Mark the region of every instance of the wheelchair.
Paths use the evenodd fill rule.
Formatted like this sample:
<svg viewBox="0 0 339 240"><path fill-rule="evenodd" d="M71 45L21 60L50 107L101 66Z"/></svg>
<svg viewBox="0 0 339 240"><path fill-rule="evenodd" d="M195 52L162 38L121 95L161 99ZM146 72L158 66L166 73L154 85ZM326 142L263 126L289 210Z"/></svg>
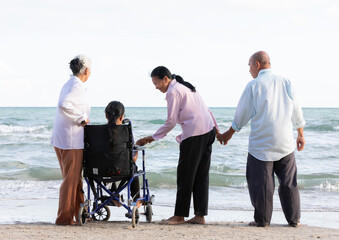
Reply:
<svg viewBox="0 0 339 240"><path fill-rule="evenodd" d="M83 170L84 178L87 184L87 194L85 194L85 203L80 205L79 216L80 225L84 225L91 218L96 221L108 221L110 217L110 208L107 206L116 206L113 201L118 202L127 210L126 217L131 219L133 228L139 223L140 214L137 205L137 201L142 201L147 222L151 222L153 213L152 208L152 204L154 200L154 195L150 195L148 183L148 179L146 179L145 158L145 147L133 146L132 124L129 120L125 119L122 125L115 126L116 135L116 139L113 146L109 144L110 134L109 136L108 125L87 125L84 129L84 147ZM140 176L142 177L142 186L139 198L135 199L131 195L131 183ZM133 159L133 151L137 151L142 153L142 170L137 171ZM127 200L123 199L122 191L127 189ZM109 188L109 184L115 184L120 181L119 187Z"/></svg>

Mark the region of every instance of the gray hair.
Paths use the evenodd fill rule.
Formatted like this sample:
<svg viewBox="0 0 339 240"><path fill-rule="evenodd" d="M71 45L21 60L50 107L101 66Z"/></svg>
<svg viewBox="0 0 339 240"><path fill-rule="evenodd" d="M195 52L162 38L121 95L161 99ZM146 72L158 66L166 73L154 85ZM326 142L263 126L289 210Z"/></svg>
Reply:
<svg viewBox="0 0 339 240"><path fill-rule="evenodd" d="M82 67L79 72L80 74L84 73L84 72L86 68L91 69L91 62L90 57L89 59L86 55L80 54L81 55L77 55L74 59L79 59L81 62L83 66Z"/></svg>
<svg viewBox="0 0 339 240"><path fill-rule="evenodd" d="M72 70L73 74L73 75L78 76L79 74L83 74L87 68L90 69L91 69L91 61L87 56L83 55L77 55L70 63L70 69Z"/></svg>

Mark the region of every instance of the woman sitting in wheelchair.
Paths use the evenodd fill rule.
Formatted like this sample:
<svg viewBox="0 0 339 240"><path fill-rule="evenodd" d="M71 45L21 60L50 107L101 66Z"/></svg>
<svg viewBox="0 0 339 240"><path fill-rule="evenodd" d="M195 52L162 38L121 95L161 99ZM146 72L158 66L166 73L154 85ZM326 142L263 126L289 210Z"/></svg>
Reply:
<svg viewBox="0 0 339 240"><path fill-rule="evenodd" d="M115 126L117 125L121 125L123 122L125 115L125 110L124 106L121 102L117 101L112 101L106 106L105 110L105 114L108 121L108 126L110 137L109 143L113 146L116 140L117 136L117 132ZM139 179L137 176L131 184L131 195L133 199L137 199L140 198L140 190ZM137 165L134 163L136 162L138 157L138 153L137 151L133 151L133 164L134 172L137 172ZM117 188L115 183L113 181L112 185L111 190L115 191ZM119 207L122 205L117 201L113 200L114 204ZM142 201L138 201L136 205L137 205L138 209L142 204ZM121 187L127 180L123 180L119 183ZM134 139L133 141L133 146L134 144Z"/></svg>

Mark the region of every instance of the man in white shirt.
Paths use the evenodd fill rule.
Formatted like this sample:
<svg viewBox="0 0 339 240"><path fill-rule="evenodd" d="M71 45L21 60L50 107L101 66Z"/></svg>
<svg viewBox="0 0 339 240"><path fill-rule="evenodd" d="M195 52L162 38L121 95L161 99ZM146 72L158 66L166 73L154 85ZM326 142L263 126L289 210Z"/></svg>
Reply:
<svg viewBox="0 0 339 240"><path fill-rule="evenodd" d="M60 166L63 178L63 181L60 187L59 198L59 206L56 224L61 225L76 225L79 221L78 216L79 214L80 204L84 202L84 198L82 190L82 179L81 177L84 145L84 131L83 127L89 122L90 107L87 103L86 94L86 90L84 85L91 73L90 66L91 64L90 59L83 55L78 55L70 63L70 67L73 73L70 79L64 84L59 97L56 115L53 128L51 143L54 147Z"/></svg>
<svg viewBox="0 0 339 240"><path fill-rule="evenodd" d="M300 198L297 183L297 171L294 154L295 144L293 133L293 125L297 128L298 136L296 141L298 151L303 150L305 143L303 132L303 127L305 123L302 111L297 101L290 81L283 77L273 73L270 69L270 58L266 52L261 51L252 55L249 61L250 72L254 79L248 83L239 101L231 127L224 134L220 134L216 137L225 145L231 139L235 131L240 131L251 119L251 132L249 138L249 142L246 175L251 200L252 204L255 209L254 220L250 225L257 226L266 226L270 225L273 208L274 180L274 172L277 176L280 184L279 189L279 195L283 211L286 219L289 225L294 227L298 226L300 219Z"/></svg>

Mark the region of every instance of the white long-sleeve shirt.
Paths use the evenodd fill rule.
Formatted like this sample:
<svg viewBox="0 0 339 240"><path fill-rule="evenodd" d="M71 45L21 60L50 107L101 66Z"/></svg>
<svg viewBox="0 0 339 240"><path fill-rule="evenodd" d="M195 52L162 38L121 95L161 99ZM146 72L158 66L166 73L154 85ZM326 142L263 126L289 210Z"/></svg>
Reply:
<svg viewBox="0 0 339 240"><path fill-rule="evenodd" d="M251 119L251 131L249 139L249 143L248 152L257 159L264 161L277 161L294 151L296 144L293 135L293 125L297 128L304 126L305 122L301 108L296 100L293 88L289 80L273 73L270 69L264 69L259 72L257 77L248 83L239 101L232 124L232 128L236 131L240 131L243 126L245 126Z"/></svg>
<svg viewBox="0 0 339 240"><path fill-rule="evenodd" d="M182 129L182 134L176 137L177 142L180 143L184 140L190 137L195 136L202 135L212 130L214 126L218 129L218 126L212 113L209 109L205 104L201 96L196 92L192 92L190 89L174 80L172 80L169 85L166 95L167 105L167 119L163 126L157 130L157 131L152 137L156 140L160 139L166 136L168 132L174 128L176 124L180 124Z"/></svg>
<svg viewBox="0 0 339 240"><path fill-rule="evenodd" d="M71 76L71 77L64 85L61 91L58 102L56 115L55 118L51 143L53 146L62 149L84 149L84 130L82 125L81 127L81 121L86 121L89 117L90 112L90 108L87 102L86 94L86 90L83 83L80 79L75 76Z"/></svg>

